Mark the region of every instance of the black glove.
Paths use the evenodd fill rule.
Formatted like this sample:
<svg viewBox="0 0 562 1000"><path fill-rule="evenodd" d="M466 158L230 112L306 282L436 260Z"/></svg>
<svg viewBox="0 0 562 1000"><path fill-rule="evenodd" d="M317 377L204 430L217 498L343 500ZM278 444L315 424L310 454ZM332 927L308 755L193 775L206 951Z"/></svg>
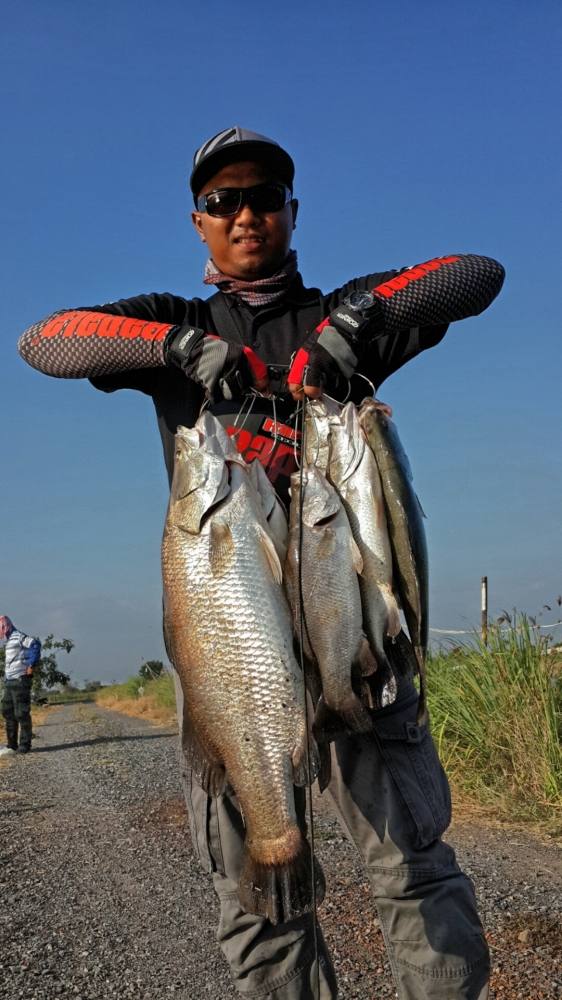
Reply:
<svg viewBox="0 0 562 1000"><path fill-rule="evenodd" d="M171 328L166 336L163 354L166 365L180 368L185 375L204 387L207 395L214 399L232 399L243 395L253 387L263 389L267 383L267 367L250 348L224 340L216 335L205 333L201 328L186 326Z"/></svg>
<svg viewBox="0 0 562 1000"><path fill-rule="evenodd" d="M371 341L382 331L382 311L379 303L370 292L356 292L347 297L342 304L334 309L328 318L320 323L312 335L298 351L291 366L287 380L290 385L304 385L329 391L332 395L339 395L355 371ZM361 308L349 304L355 295Z"/></svg>

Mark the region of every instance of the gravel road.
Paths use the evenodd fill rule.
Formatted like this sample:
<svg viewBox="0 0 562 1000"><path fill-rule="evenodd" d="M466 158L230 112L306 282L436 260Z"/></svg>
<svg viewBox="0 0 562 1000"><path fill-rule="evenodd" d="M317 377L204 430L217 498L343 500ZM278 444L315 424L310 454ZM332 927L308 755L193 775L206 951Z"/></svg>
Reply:
<svg viewBox="0 0 562 1000"><path fill-rule="evenodd" d="M236 996L214 938L218 914L213 892L192 853L177 774L175 733L89 704L53 708L37 728L33 754L2 759L0 770L0 1000L94 1000L137 998L144 1000L229 1000ZM463 867L474 879L494 959L493 997L499 1000L551 1000L562 997L561 933L562 865L560 853L553 843L542 842L518 830L456 822L449 833ZM384 1000L395 996L384 955L382 940L361 866L320 799L316 823L317 852L327 876L328 890L319 914L337 966L343 1000Z"/></svg>

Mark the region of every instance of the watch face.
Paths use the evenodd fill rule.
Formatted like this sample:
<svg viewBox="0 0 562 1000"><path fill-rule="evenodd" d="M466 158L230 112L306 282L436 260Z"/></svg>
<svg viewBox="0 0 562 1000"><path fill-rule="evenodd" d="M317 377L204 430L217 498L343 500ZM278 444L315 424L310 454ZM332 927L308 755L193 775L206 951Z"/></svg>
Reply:
<svg viewBox="0 0 562 1000"><path fill-rule="evenodd" d="M368 291L354 291L345 298L344 303L351 308L360 312L368 310L374 304L374 295Z"/></svg>

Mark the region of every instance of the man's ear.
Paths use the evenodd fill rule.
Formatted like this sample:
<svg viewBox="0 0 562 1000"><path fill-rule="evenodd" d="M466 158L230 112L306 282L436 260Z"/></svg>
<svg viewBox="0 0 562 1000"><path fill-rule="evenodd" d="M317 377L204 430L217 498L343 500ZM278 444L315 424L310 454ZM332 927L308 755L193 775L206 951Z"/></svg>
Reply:
<svg viewBox="0 0 562 1000"><path fill-rule="evenodd" d="M193 211L191 215L191 219L194 227L196 230L201 240L205 243L206 239L204 235L201 216L201 212Z"/></svg>
<svg viewBox="0 0 562 1000"><path fill-rule="evenodd" d="M296 227L296 221L299 207L299 203L297 199L291 199L291 206L293 218L293 229L297 228Z"/></svg>

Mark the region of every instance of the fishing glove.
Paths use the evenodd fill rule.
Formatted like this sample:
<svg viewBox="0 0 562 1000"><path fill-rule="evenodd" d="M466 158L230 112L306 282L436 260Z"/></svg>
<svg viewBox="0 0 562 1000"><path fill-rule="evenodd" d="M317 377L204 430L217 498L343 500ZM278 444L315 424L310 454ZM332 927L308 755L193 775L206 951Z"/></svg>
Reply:
<svg viewBox="0 0 562 1000"><path fill-rule="evenodd" d="M176 327L169 330L164 343L163 357L166 365L180 368L186 376L192 379L204 388L209 398L230 400L242 396L252 388L264 389L267 384L267 367L251 348L226 341L216 335L205 333L201 328L186 326Z"/></svg>
<svg viewBox="0 0 562 1000"><path fill-rule="evenodd" d="M383 329L382 311L379 302L369 293L352 293L363 296L364 308L358 309L345 303L335 308L327 319L321 322L295 356L287 380L290 385L300 386L304 384L325 390L336 396L346 392L347 382L356 370L365 350L371 342Z"/></svg>

